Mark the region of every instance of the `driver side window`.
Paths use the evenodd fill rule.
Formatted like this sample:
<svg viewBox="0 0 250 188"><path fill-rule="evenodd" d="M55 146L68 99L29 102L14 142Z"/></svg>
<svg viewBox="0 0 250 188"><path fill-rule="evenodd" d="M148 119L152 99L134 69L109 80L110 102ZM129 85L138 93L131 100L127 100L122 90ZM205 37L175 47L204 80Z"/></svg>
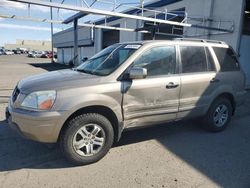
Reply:
<svg viewBox="0 0 250 188"><path fill-rule="evenodd" d="M147 70L147 75L150 76L160 76L174 74L176 73L176 51L175 46L162 46L158 47L154 47L144 52L134 61L134 63L133 67L137 67L146 68Z"/></svg>

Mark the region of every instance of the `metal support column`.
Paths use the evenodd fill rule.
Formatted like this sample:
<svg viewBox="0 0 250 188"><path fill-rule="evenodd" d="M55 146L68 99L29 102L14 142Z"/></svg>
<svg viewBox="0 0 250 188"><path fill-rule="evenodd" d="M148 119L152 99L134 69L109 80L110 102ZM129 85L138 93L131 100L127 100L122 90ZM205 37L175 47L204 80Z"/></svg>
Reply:
<svg viewBox="0 0 250 188"><path fill-rule="evenodd" d="M74 55L73 62L74 66L77 66L78 64L78 32L77 28L78 24L78 19L74 19Z"/></svg>
<svg viewBox="0 0 250 188"><path fill-rule="evenodd" d="M53 40L53 24L51 21L51 48L52 54L51 63L54 63L54 55ZM53 20L52 6L51 8L50 6L50 19ZM49 1L52 2L52 0Z"/></svg>

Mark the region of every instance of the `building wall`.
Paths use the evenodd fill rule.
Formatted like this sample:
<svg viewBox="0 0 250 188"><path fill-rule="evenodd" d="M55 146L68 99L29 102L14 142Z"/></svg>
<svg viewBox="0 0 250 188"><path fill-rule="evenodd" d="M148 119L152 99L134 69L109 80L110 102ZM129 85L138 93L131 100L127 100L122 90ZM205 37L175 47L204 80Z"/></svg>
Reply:
<svg viewBox="0 0 250 188"><path fill-rule="evenodd" d="M141 39L138 34L139 33L131 32L120 31L120 37L119 35L120 41L121 42L127 42L132 41L141 40ZM120 19L108 23L109 26L113 26L120 25L120 27L125 27L125 23L126 24L128 28L137 28L137 22L134 20L124 19ZM101 29L95 29L95 38L94 43L95 49L95 53L99 52L102 48L102 44L103 36L102 34L103 30Z"/></svg>
<svg viewBox="0 0 250 188"><path fill-rule="evenodd" d="M225 41L231 45L236 51L239 51L240 43L240 39L241 35L243 18L242 13L244 8L244 4L243 1L245 0L236 0L238 1L232 0L215 0L212 13L212 17L227 20L232 20L234 23L234 33L228 34L219 35L215 35L210 37L212 39Z"/></svg>
<svg viewBox="0 0 250 188"><path fill-rule="evenodd" d="M63 48L58 48L57 51L57 62L61 62L60 63L64 62L64 58L63 60L64 57L64 53L63 55L64 51L63 53Z"/></svg>
<svg viewBox="0 0 250 188"><path fill-rule="evenodd" d="M69 47L73 47L74 45L74 33L73 28L69 28L69 29L59 32L53 35L53 46L56 48ZM91 28L83 27L78 27L78 44L79 46L83 46L92 45Z"/></svg>
<svg viewBox="0 0 250 188"><path fill-rule="evenodd" d="M17 39L15 44L5 44L5 49L10 49L12 50L18 48L25 48L29 50L36 50L47 51L51 50L51 42L49 41L33 40L27 40Z"/></svg>
<svg viewBox="0 0 250 188"><path fill-rule="evenodd" d="M81 47L80 49L80 53L81 59L85 58L85 57L89 58L95 54L94 47Z"/></svg>
<svg viewBox="0 0 250 188"><path fill-rule="evenodd" d="M72 61L73 55L73 49L71 48L63 48L63 52L64 56L63 55L64 62L70 62L71 59Z"/></svg>
<svg viewBox="0 0 250 188"><path fill-rule="evenodd" d="M188 37L192 36L195 38L202 38L216 40L221 40L226 42L229 44L237 51L239 50L241 31L242 20L243 2L245 0L236 0L238 1L232 0L184 0L161 8L163 9L165 8L169 11L179 9L185 7L185 11L187 12L189 17L204 18L213 18L217 20L228 21L234 21L234 32L229 34L209 35L203 33L208 32L208 30L192 28L185 28L184 33ZM213 24L208 24L211 22L204 22L205 26L218 27L218 23L217 22ZM194 24L199 24L195 21L191 21L190 19L189 23ZM229 23L224 23L221 27L225 26L226 27L230 25ZM214 33L214 30L209 32Z"/></svg>
<svg viewBox="0 0 250 188"><path fill-rule="evenodd" d="M53 46L58 49L58 62L64 64L68 64L73 60L74 54L73 48L74 44L74 32L73 28L69 28L69 29L62 31L53 35ZM91 28L82 27L78 27L78 46L79 44L78 53L78 62L82 62L81 61L84 57L88 57L93 55L95 51L95 47L93 41L91 32Z"/></svg>
<svg viewBox="0 0 250 188"><path fill-rule="evenodd" d="M16 42L16 44L25 45L42 45L46 46L51 45L51 41L37 40L27 40L17 39Z"/></svg>
<svg viewBox="0 0 250 188"><path fill-rule="evenodd" d="M246 85L247 83L247 88L250 88L250 46L249 48L250 42L250 36L248 35L243 35L241 40L240 51L240 56L241 54L240 59L241 65L243 69L245 72L247 78Z"/></svg>

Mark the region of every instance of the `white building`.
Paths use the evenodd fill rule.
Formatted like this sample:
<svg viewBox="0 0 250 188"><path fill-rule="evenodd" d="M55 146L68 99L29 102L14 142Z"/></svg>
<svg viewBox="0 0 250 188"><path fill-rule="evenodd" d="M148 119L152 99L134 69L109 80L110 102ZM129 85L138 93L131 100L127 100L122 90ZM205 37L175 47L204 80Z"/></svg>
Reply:
<svg viewBox="0 0 250 188"><path fill-rule="evenodd" d="M11 49L11 50L19 48L19 49L23 48L29 50L33 50L50 51L51 49L51 41L35 40L29 40L17 39L15 44L6 44L4 45L5 49Z"/></svg>
<svg viewBox="0 0 250 188"><path fill-rule="evenodd" d="M189 23L193 24L193 27L189 28L176 27L168 25L162 25L154 37L157 39L163 39L170 38L174 36L180 36L196 38L201 38L224 41L231 45L241 56L241 64L247 75L247 83L250 84L250 0L169 0L154 1L144 6L151 9L164 10L176 14L177 16L168 15L168 19L176 21L182 21L186 15ZM114 43L131 41L152 39L150 34L146 34L135 32L130 32L113 30L97 29L92 30L91 28L79 27L78 30L78 55L79 53L78 62L85 57L89 57L96 53L107 46ZM73 28L54 34L53 44L58 53L58 62L68 64L73 59L74 49L74 35ZM140 28L145 26L145 22L123 18L111 17L107 19L107 25L114 26L134 28ZM140 15L142 13L137 9L131 9L123 13ZM95 21L95 24L104 24L104 20ZM151 12L144 12L145 15L154 17ZM164 15L159 14L156 18L162 18ZM169 32L169 36L165 34ZM232 29L232 32L227 31Z"/></svg>

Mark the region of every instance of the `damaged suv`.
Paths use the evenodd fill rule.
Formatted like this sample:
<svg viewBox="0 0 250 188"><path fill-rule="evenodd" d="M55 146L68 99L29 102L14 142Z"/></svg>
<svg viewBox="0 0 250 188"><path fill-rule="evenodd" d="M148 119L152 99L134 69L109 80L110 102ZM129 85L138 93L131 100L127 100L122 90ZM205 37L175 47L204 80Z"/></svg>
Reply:
<svg viewBox="0 0 250 188"><path fill-rule="evenodd" d="M245 92L245 77L241 69L237 56L230 46L222 42L214 41L183 39L161 41L149 41L115 44L106 48L76 68L69 70L56 71L29 77L20 81L17 85L6 109L6 117L10 126L14 128L27 138L46 143L59 143L63 154L71 161L76 164L88 164L100 160L109 150L114 142L118 141L124 129L173 121L189 118L203 117L203 126L210 131L216 132L224 130L227 126L238 105L243 103Z"/></svg>

